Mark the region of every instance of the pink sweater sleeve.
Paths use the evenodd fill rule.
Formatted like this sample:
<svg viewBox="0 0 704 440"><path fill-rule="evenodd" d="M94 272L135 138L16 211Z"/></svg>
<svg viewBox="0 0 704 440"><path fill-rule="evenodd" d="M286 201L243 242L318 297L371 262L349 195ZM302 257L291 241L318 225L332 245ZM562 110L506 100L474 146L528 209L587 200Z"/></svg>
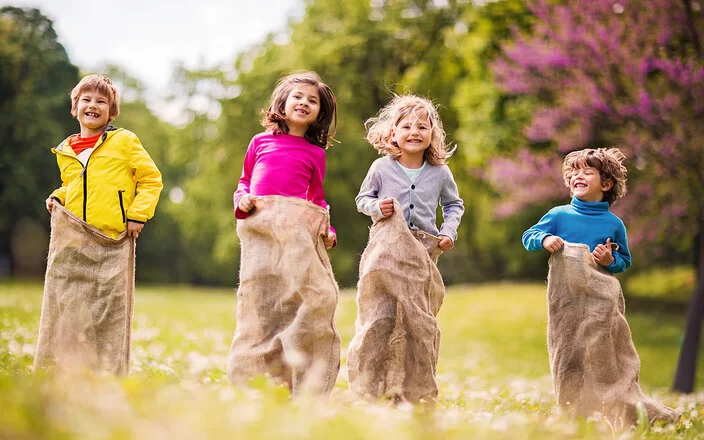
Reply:
<svg viewBox="0 0 704 440"><path fill-rule="evenodd" d="M326 156L323 154L316 159L316 165L308 190L307 199L313 203L327 209L329 206L324 198L323 182L326 170ZM336 234L335 228L331 225L330 226L331 231ZM333 248L338 244L336 239Z"/></svg>
<svg viewBox="0 0 704 440"><path fill-rule="evenodd" d="M313 203L327 209L328 206L324 198L323 182L326 170L326 158L324 154L317 156L315 161L315 165L309 186L307 195L307 199Z"/></svg>
<svg viewBox="0 0 704 440"><path fill-rule="evenodd" d="M238 206L239 199L246 194L250 194L250 186L253 168L256 156L256 148L255 141L253 138L249 145L244 159L241 177L240 177L237 189L233 195L234 213L236 219L244 219L248 217L249 213L240 210Z"/></svg>

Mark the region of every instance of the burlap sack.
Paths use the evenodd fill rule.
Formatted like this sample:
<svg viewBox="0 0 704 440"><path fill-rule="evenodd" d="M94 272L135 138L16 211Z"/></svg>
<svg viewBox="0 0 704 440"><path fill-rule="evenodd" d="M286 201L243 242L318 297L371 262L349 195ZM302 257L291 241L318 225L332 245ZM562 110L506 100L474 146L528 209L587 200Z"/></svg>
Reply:
<svg viewBox="0 0 704 440"><path fill-rule="evenodd" d="M36 368L51 365L65 371L79 371L84 368L126 375L129 367L131 325L133 310L135 263L135 242L124 233L117 239L113 239L75 216L55 202L51 218L51 233L39 331L34 364Z"/></svg>
<svg viewBox="0 0 704 440"><path fill-rule="evenodd" d="M630 329L625 317L625 305L619 281L610 273L595 263L587 245L566 243L564 248L550 256L547 295L548 307L548 351L554 388L559 405L573 415L588 416L598 411L613 422L629 425L637 422L636 404L642 402L651 420L674 420L677 416L676 412L644 394L639 385L640 360L633 344Z"/></svg>
<svg viewBox="0 0 704 440"><path fill-rule="evenodd" d="M278 196L264 196L257 199L255 208L247 219L237 221L237 231L241 244L240 283L237 293L237 315L236 328L228 359L227 372L231 383L242 383L255 375L266 374L287 384L294 394L305 392L316 395L328 396L334 386L340 365L340 339L334 323L334 315L338 300L338 288L321 235L329 226L329 215L327 210L301 199Z"/></svg>
<svg viewBox="0 0 704 440"><path fill-rule="evenodd" d="M370 398L383 397L398 401L434 400L438 391L435 379L439 351L440 333L436 318L444 298L444 284L435 263L440 252L438 238L421 231L411 231L404 221L402 207L395 201L394 214L375 223L371 228L368 244L361 258L357 296L358 313L355 325L355 334L349 346L347 361L350 390L359 395Z"/></svg>

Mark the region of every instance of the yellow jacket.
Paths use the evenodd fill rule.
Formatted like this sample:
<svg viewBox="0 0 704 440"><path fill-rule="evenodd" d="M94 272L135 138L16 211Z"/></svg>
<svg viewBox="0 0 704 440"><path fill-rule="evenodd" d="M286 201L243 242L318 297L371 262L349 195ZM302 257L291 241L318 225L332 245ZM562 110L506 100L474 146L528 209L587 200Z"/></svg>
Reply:
<svg viewBox="0 0 704 440"><path fill-rule="evenodd" d="M69 143L71 136L51 151L57 155L57 161L61 174L62 185L50 195L78 217L96 227L109 236L116 238L126 229L127 220L144 223L153 216L163 186L161 173L135 134L127 130L110 126L98 140L85 168L78 159Z"/></svg>

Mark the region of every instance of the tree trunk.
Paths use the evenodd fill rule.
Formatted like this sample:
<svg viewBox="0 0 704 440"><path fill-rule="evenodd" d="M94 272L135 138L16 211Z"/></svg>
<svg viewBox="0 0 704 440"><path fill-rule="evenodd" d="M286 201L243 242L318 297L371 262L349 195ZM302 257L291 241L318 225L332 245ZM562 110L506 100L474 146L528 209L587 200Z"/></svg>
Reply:
<svg viewBox="0 0 704 440"><path fill-rule="evenodd" d="M685 393L693 393L696 374L696 367L700 344L702 321L704 317L704 220L699 220L699 230L695 242L695 256L696 278L695 290L689 304L684 338L682 343L681 350L673 386L673 391Z"/></svg>
<svg viewBox="0 0 704 440"><path fill-rule="evenodd" d="M691 0L682 0L685 8L686 26L688 30L697 55L700 56L702 55L702 49L698 34L696 29L693 9Z"/></svg>

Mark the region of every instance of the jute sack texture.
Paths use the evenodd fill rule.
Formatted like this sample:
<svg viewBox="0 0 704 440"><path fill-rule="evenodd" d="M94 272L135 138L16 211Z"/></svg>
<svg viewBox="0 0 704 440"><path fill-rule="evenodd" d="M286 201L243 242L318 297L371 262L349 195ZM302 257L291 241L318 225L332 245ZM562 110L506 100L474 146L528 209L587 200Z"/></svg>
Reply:
<svg viewBox="0 0 704 440"><path fill-rule="evenodd" d="M240 284L237 293L237 315L236 328L228 359L227 372L231 383L240 384L255 376L265 374L288 385L294 394L304 393L326 397L332 390L340 367L340 339L334 323L334 315L338 300L338 288L321 235L329 229L329 214L327 210L301 199L279 196L257 197L255 207L248 218L237 221L237 233L241 243Z"/></svg>
<svg viewBox="0 0 704 440"><path fill-rule="evenodd" d="M565 243L564 248L552 254L549 264L547 297L548 307L548 351L554 388L559 405L573 415L588 416L598 411L613 422L631 425L637 422L636 406L640 401L647 411L650 420L675 420L678 416L676 412L644 394L639 385L640 360L633 344L630 329L625 317L625 304L620 284L616 277L595 263L587 245L581 244Z"/></svg>
<svg viewBox="0 0 704 440"><path fill-rule="evenodd" d="M52 211L50 241L38 338L34 363L36 368L54 365L58 369L77 372L83 369L110 372L121 377L129 372L130 344L135 282L135 242L124 233L116 239L111 238L55 203Z"/></svg>
<svg viewBox="0 0 704 440"><path fill-rule="evenodd" d="M366 398L385 398L397 401L417 402L422 399L432 400L437 397L438 390L435 378L439 351L440 333L436 318L444 298L444 284L435 263L441 252L438 246L439 239L431 234L409 228L404 220L402 207L395 200L393 216L378 221L371 227L368 244L361 258L357 294L358 313L355 324L355 334L349 346L347 358L348 376L351 391Z"/></svg>

